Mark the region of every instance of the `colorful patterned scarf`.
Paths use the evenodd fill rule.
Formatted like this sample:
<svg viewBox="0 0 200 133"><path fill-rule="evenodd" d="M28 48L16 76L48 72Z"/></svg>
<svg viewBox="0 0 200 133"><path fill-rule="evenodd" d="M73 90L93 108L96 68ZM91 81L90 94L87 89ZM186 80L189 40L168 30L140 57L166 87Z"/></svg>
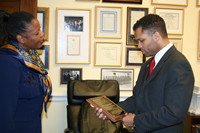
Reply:
<svg viewBox="0 0 200 133"><path fill-rule="evenodd" d="M51 95L52 89L51 81L49 75L48 77L48 72L44 69L44 65L39 56L36 50L29 50L27 53L18 43L11 41L10 40L10 44L7 44L1 47L2 48L7 51L13 53L13 56L18 59L22 62L29 68L36 70L40 75L39 77L40 77L41 84L43 88L44 94L44 104L45 112L47 112L47 104Z"/></svg>

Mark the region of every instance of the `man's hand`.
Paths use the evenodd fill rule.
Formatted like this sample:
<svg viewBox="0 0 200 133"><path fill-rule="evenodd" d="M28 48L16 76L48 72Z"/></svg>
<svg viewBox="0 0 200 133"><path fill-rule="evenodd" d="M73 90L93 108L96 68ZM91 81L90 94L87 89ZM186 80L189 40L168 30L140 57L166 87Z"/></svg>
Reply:
<svg viewBox="0 0 200 133"><path fill-rule="evenodd" d="M126 113L122 120L124 125L128 128L133 128L134 126L134 120L135 114L130 113Z"/></svg>
<svg viewBox="0 0 200 133"><path fill-rule="evenodd" d="M103 114L103 109L101 108L95 108L95 110L96 116L103 120L106 120L107 119L106 115Z"/></svg>

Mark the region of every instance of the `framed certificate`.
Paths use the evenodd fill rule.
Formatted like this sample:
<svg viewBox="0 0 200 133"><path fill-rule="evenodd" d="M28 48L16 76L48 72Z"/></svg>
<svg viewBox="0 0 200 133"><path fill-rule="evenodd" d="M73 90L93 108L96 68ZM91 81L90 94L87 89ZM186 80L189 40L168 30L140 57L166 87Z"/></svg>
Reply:
<svg viewBox="0 0 200 133"><path fill-rule="evenodd" d="M135 4L142 4L142 0L102 0L102 2L111 2L124 3L129 3L132 4L130 3Z"/></svg>
<svg viewBox="0 0 200 133"><path fill-rule="evenodd" d="M141 66L146 60L145 56L142 54L141 49L131 47L127 47L126 50L126 61L125 66L129 67L136 66Z"/></svg>
<svg viewBox="0 0 200 133"><path fill-rule="evenodd" d="M165 5L169 5L182 6L187 6L188 4L188 0L152 0L152 4L156 4Z"/></svg>
<svg viewBox="0 0 200 133"><path fill-rule="evenodd" d="M122 43L118 42L95 42L95 66L121 66L122 64Z"/></svg>
<svg viewBox="0 0 200 133"><path fill-rule="evenodd" d="M168 34L181 35L183 35L184 19L184 9L182 8L170 8L156 7L155 9L155 13L162 17L164 20L165 21Z"/></svg>
<svg viewBox="0 0 200 133"><path fill-rule="evenodd" d="M96 10L95 14L95 37L98 38L121 38L122 34L122 7L118 7L102 6L96 6L95 9Z"/></svg>

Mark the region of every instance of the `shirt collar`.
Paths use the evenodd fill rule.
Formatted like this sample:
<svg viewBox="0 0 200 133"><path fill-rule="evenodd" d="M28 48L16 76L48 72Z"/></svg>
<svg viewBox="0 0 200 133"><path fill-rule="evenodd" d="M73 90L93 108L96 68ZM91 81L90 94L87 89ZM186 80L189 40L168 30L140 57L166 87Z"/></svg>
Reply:
<svg viewBox="0 0 200 133"><path fill-rule="evenodd" d="M172 42L171 42L163 48L156 54L154 58L155 58L155 66L156 66L165 53L173 46Z"/></svg>

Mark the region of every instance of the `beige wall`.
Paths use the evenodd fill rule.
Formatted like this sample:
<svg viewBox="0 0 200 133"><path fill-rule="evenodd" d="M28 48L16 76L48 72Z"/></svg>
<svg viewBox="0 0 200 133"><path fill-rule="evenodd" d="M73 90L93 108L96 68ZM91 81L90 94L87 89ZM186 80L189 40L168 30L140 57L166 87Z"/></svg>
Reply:
<svg viewBox="0 0 200 133"><path fill-rule="evenodd" d="M197 60L198 33L199 21L199 13L200 7L196 7L196 0L188 0L188 7L180 6L154 5L151 4L151 0L143 0L143 5L133 4L107 3L97 2L84 2L72 0L38 0L38 7L50 7L49 34L49 40L46 44L50 45L50 66L49 73L51 77L53 86L53 100L49 106L48 113L43 115L43 133L62 133L64 129L67 125L66 116L66 111L65 107L67 103L66 96L67 86L63 85L60 85L60 67L79 67L83 68L83 75L82 79L100 79L101 68L106 68L104 67L100 67L94 66L94 41L115 41L123 43L123 54L122 67L114 67L117 68L125 68L125 59L126 37L126 25L127 7L149 7L149 13L154 13L154 7L168 7L183 8L185 9L184 20L184 35L172 35L168 37L182 37L183 39L182 53L185 55L191 64L194 72L195 78L195 85L200 87L200 61ZM91 64L56 64L55 61L56 37L56 7L69 8L82 8L91 9ZM108 39L94 38L95 12L95 5L123 6L123 9L122 39ZM136 81L140 67L130 67L134 69L134 82ZM125 97L126 96L131 95L131 92L121 92L121 96Z"/></svg>

